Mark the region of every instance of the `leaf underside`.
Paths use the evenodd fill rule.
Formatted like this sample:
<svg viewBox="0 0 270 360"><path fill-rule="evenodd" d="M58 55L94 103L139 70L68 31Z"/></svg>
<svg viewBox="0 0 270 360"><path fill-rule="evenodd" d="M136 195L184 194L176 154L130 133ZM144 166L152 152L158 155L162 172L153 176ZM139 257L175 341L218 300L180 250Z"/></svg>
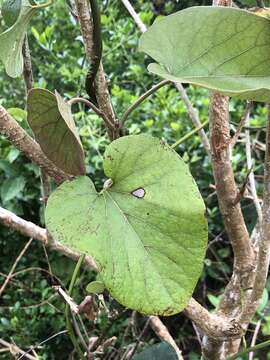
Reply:
<svg viewBox="0 0 270 360"><path fill-rule="evenodd" d="M105 174L113 180L113 185L98 194L91 180L84 176L63 184L50 196L46 211L46 224L53 237L72 249L91 255L97 263L102 281L113 297L125 306L145 314L172 315L182 310L189 300L201 272L207 239L207 223L204 215L205 207L195 183L190 174L186 165L176 152L159 140L145 135L123 137L111 143L106 150L104 161Z"/></svg>
<svg viewBox="0 0 270 360"><path fill-rule="evenodd" d="M0 59L3 63L5 67L7 74L11 77L15 78L21 75L23 71L23 61L22 48L28 25L35 13L39 10L39 6L32 6L28 0L22 0L21 10L18 18L14 25L9 28L4 32L0 36Z"/></svg>
<svg viewBox="0 0 270 360"><path fill-rule="evenodd" d="M56 92L56 96L48 90L36 88L31 90L28 94L27 103L27 112L29 125L33 131L36 139L37 140L46 156L56 165L68 174L77 175L81 175L85 174L84 155L82 145L80 141L72 115L70 105L64 101L60 95Z"/></svg>
<svg viewBox="0 0 270 360"><path fill-rule="evenodd" d="M270 20L244 10L224 7L192 7L168 16L152 25L142 36L140 40L140 50L145 52L157 62L148 66L149 71L162 77L176 82L189 83L205 87L212 90L216 90L230 96L237 96L238 98L266 102L270 102L270 63L269 59L270 49Z"/></svg>

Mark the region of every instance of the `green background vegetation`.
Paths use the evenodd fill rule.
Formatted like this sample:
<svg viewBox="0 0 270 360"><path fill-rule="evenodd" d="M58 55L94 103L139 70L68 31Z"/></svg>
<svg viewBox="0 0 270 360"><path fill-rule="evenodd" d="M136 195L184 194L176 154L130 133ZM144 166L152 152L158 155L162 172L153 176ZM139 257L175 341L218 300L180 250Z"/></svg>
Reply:
<svg viewBox="0 0 270 360"><path fill-rule="evenodd" d="M67 287L75 265L73 261L51 251L46 258L43 247L35 240L16 268L17 275L12 280L0 300L0 337L25 349L42 341L65 328L64 305L51 286L60 283ZM87 67L82 40L79 28L63 0L57 0L53 6L43 11L32 21L29 39L32 55L35 85L52 91L56 90L67 98L85 94L84 83ZM137 50L140 34L120 0L102 1L102 17L104 48L103 61L116 113L120 117L131 103L160 79L148 73L146 69L149 59ZM210 162L197 134L176 149L188 164L207 205L209 226L209 244L203 273L196 289L195 296L201 303L214 308L230 275L232 260L232 252L224 233L214 188ZM39 170L5 140L0 135L0 201L2 206L13 211L20 216L43 226L43 210L40 198ZM129 134L147 133L163 139L171 144L193 129L186 108L173 85L162 88L133 112L126 124ZM74 106L75 118L86 154L87 172L98 188L103 181L102 156L108 141L104 127L99 118L81 105ZM107 303L110 309L119 312L118 316L110 319L103 313L95 323L84 320L91 337L105 332L106 337L117 336L115 359L120 359L127 345L136 341L135 335L139 335L146 322L145 317L136 314L135 334L127 330L132 313L108 298ZM0 101L28 131L25 110L25 93L23 79L9 79L0 64ZM199 343L191 323L182 315L162 319L189 360L199 359ZM211 1L147 1L139 0L132 3L148 27L156 18L192 5L208 5ZM4 282L4 274L8 273L14 261L28 239L0 225L0 283ZM76 359L72 345L67 335L61 335L36 349L41 359ZM208 117L208 91L190 86L185 88L203 123ZM247 173L244 143L238 142L233 153L233 164L239 189L244 183ZM256 103L250 125L257 128L251 132L253 141L264 142L265 134L266 108ZM264 292L264 302L253 323L262 318L262 327L257 342L265 341L270 334L270 316L267 291ZM95 276L89 271L83 270L76 285L75 299L80 302L86 294L85 287ZM230 100L232 135L244 111L244 102ZM258 182L258 195L262 196L261 179L263 172L263 152L257 149L254 153L254 166ZM246 199L241 202L250 232L256 220L256 213L251 200ZM137 350L159 341L149 327ZM255 326L251 326L246 337L248 345ZM1 353L0 357L4 360L13 358L9 353ZM267 350L258 355L258 359L266 359Z"/></svg>

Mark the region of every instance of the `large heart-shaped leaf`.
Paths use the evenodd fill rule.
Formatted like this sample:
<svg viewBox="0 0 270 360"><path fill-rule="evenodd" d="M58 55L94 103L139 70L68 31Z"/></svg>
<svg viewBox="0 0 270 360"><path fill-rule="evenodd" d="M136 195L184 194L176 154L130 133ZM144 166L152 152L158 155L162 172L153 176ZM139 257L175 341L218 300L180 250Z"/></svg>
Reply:
<svg viewBox="0 0 270 360"><path fill-rule="evenodd" d="M48 229L52 236L72 249L92 255L97 263L102 281L113 297L125 306L147 314L171 315L179 312L185 307L191 296L201 272L207 239L207 223L204 215L205 207L195 183L188 170L187 166L175 151L157 139L143 135L123 137L111 143L106 150L104 161L105 174L110 178L105 182L103 191L97 193L92 181L87 177L81 177L63 184L53 193L49 199L45 217Z"/></svg>
<svg viewBox="0 0 270 360"><path fill-rule="evenodd" d="M133 356L133 360L178 360L178 357L173 347L166 342L161 342L163 343L153 345L153 346L147 348L143 351L137 355Z"/></svg>
<svg viewBox="0 0 270 360"><path fill-rule="evenodd" d="M23 71L23 61L22 48L28 25L32 18L38 10L50 4L50 2L46 3L48 4L33 5L27 0L22 0L20 13L16 22L8 29L0 35L0 59L4 64L7 74L11 77L17 77L21 75Z"/></svg>
<svg viewBox="0 0 270 360"><path fill-rule="evenodd" d="M172 81L195 84L233 96L237 96L242 99L248 99L266 102L270 102L270 21L265 18L243 10L233 8L211 7L193 7L168 16L152 25L142 36L140 42L140 48L160 64L150 64L148 70Z"/></svg>
<svg viewBox="0 0 270 360"><path fill-rule="evenodd" d="M36 140L37 140L46 156L60 168L69 174L76 175L81 175L85 174L84 155L82 146L71 112L71 106L63 100L61 96L56 91L56 95L47 90L35 88L28 93L27 104L28 122L34 133Z"/></svg>

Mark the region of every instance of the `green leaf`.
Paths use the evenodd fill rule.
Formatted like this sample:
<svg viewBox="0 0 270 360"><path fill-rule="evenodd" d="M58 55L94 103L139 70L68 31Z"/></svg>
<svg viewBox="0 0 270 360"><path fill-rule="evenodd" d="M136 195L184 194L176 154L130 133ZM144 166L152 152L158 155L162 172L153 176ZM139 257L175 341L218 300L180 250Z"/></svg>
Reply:
<svg viewBox="0 0 270 360"><path fill-rule="evenodd" d="M18 108L8 108L7 110L9 114L15 118L18 122L23 122L21 121L26 120L27 116L27 112L25 110Z"/></svg>
<svg viewBox="0 0 270 360"><path fill-rule="evenodd" d="M171 345L166 342L161 342L163 343L152 345L154 346L149 347L140 353L134 356L133 360L175 360L179 359L175 351Z"/></svg>
<svg viewBox="0 0 270 360"><path fill-rule="evenodd" d="M20 13L22 2L22 0L5 0L2 5L1 12L4 20L7 26L12 26L16 21L17 20Z"/></svg>
<svg viewBox="0 0 270 360"><path fill-rule="evenodd" d="M220 297L215 296L211 294L208 294L207 297L209 301L215 308L219 305L220 299Z"/></svg>
<svg viewBox="0 0 270 360"><path fill-rule="evenodd" d="M189 83L205 87L209 89L216 90L228 95L244 99L266 102L270 102L270 62L269 58L270 48L269 38L270 34L270 23L268 19L240 9L216 7L192 7L168 16L152 25L142 36L140 40L140 50L145 52L158 62L148 66L149 71L162 77L176 82Z"/></svg>
<svg viewBox="0 0 270 360"><path fill-rule="evenodd" d="M28 25L31 19L35 12L35 10L30 4L28 0L22 0L20 15L14 25L8 29L0 35L0 49L1 47L0 58L4 64L7 74L12 77L17 77L21 75L23 70L23 63L22 48L24 39Z"/></svg>
<svg viewBox="0 0 270 360"><path fill-rule="evenodd" d="M23 190L25 186L26 181L25 178L21 177L18 177L14 178L8 179L3 182L1 186L1 198L4 203L11 200L20 194Z"/></svg>
<svg viewBox="0 0 270 360"><path fill-rule="evenodd" d="M23 71L23 63L22 48L28 25L32 18L39 9L43 8L50 3L46 4L36 5L32 6L29 0L21 0L21 9L18 17L16 22L8 29L0 35L0 59L3 63L5 67L7 74L11 77L17 77L21 75Z"/></svg>
<svg viewBox="0 0 270 360"><path fill-rule="evenodd" d="M125 306L146 314L172 315L181 311L189 301L202 269L207 239L207 222L204 215L205 207L195 183L188 170L187 166L175 151L158 139L143 135L123 137L111 143L106 150L104 160L104 169L106 176L110 178L105 182L103 191L97 193L92 181L87 177L81 177L63 184L50 196L45 214L46 224L53 237L74 250L92 255L97 263L103 284L115 299Z"/></svg>
<svg viewBox="0 0 270 360"><path fill-rule="evenodd" d="M103 292L105 288L104 285L105 284L101 281L94 281L90 283L89 283L86 288L86 291L89 293L95 294L99 294Z"/></svg>
<svg viewBox="0 0 270 360"><path fill-rule="evenodd" d="M81 175L85 174L84 155L82 146L72 115L70 105L64 101L62 97L56 92L56 96L48 90L35 88L31 90L28 94L27 102L28 122L34 133L37 140L46 156L60 168L69 174L77 175Z"/></svg>

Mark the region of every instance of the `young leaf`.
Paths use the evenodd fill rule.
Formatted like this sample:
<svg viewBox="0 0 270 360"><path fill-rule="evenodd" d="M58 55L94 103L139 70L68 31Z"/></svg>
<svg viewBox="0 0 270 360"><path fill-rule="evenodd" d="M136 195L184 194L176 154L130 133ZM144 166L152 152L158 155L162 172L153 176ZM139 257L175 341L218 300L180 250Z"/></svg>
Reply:
<svg viewBox="0 0 270 360"><path fill-rule="evenodd" d="M112 180L107 180L103 190L98 194L92 182L88 177L81 177L63 184L50 196L45 215L47 227L53 237L69 247L83 253L87 253L94 257L99 269L102 281L113 297L125 306L146 314L172 315L181 311L189 301L202 269L207 239L207 222L204 215L205 207L195 183L188 170L187 166L175 151L158 139L144 135L123 137L111 143L105 152L104 165L105 174Z"/></svg>
<svg viewBox="0 0 270 360"><path fill-rule="evenodd" d="M99 294L103 292L105 288L103 282L101 281L94 281L90 283L89 283L86 288L86 291L89 293L95 294Z"/></svg>
<svg viewBox="0 0 270 360"><path fill-rule="evenodd" d="M27 104L28 122L34 133L37 140L46 156L60 168L69 174L77 175L81 175L85 174L84 155L83 150L72 115L70 105L64 101L60 95L56 92L56 96L48 90L35 88L28 93Z"/></svg>
<svg viewBox="0 0 270 360"><path fill-rule="evenodd" d="M175 360L179 359L175 351L171 345L166 342L161 342L163 343L153 345L153 346L147 348L143 351L137 355L133 356L133 360Z"/></svg>
<svg viewBox="0 0 270 360"><path fill-rule="evenodd" d="M152 57L159 64L149 64L149 71L173 81L194 84L244 99L266 102L270 102L270 62L269 58L270 48L269 38L270 34L270 23L268 19L240 9L216 7L192 7L168 16L152 25L142 36L140 42L140 49Z"/></svg>
<svg viewBox="0 0 270 360"><path fill-rule="evenodd" d="M50 4L33 5L27 0L21 0L21 6L19 15L16 22L8 29L0 35L0 59L3 63L5 67L7 74L11 77L17 77L21 75L23 71L23 63L22 48L28 25L32 18L39 9L43 8ZM9 15L8 19L9 23L14 21L14 16L11 20Z"/></svg>

